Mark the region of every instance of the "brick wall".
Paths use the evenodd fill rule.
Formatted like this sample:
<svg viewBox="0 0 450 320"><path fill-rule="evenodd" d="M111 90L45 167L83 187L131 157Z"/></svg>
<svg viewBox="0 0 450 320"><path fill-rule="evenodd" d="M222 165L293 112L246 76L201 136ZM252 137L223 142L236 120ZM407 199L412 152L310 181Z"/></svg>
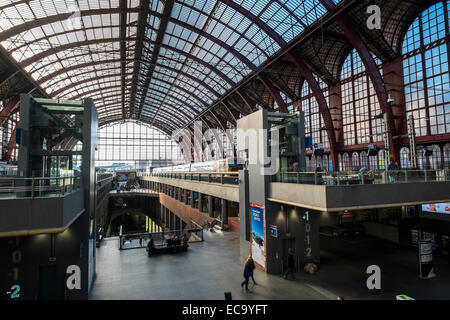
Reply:
<svg viewBox="0 0 450 320"><path fill-rule="evenodd" d="M160 193L160 204L168 209L173 213L183 220L183 221L187 223L192 220L201 226L206 219L210 222L214 221L214 218L210 218L208 214L200 212L197 208L191 208L190 204L186 206L184 203L170 197L170 196Z"/></svg>

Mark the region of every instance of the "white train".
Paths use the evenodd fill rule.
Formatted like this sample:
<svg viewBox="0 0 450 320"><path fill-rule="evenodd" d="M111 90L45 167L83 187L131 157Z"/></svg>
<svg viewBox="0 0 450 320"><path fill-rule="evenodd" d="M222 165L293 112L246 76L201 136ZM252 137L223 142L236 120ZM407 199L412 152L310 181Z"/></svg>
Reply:
<svg viewBox="0 0 450 320"><path fill-rule="evenodd" d="M17 175L17 165L12 165L8 164L5 162L0 162L0 176L13 176Z"/></svg>
<svg viewBox="0 0 450 320"><path fill-rule="evenodd" d="M214 160L200 163L185 164L183 165L157 168L154 168L152 172L155 173L181 173L204 172L236 172L244 167L242 163L238 158L231 158L227 159Z"/></svg>

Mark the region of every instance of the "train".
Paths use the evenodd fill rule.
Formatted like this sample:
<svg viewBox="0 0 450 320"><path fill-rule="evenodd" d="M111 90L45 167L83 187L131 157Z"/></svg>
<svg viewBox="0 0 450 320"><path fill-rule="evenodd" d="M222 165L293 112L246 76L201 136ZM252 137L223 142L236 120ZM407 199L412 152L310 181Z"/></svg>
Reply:
<svg viewBox="0 0 450 320"><path fill-rule="evenodd" d="M155 168L152 171L152 173L190 173L197 172L201 173L206 172L236 172L244 168L243 161L239 158L229 158L225 159L214 160L198 163L193 163L174 166Z"/></svg>
<svg viewBox="0 0 450 320"><path fill-rule="evenodd" d="M8 164L5 162L0 162L0 176L16 176L17 174L17 165L14 165Z"/></svg>

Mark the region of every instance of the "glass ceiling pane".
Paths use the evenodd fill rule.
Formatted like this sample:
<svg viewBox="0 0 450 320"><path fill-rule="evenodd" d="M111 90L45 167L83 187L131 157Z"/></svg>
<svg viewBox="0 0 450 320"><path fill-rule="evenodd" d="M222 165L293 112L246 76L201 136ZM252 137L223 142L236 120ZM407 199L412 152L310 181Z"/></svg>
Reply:
<svg viewBox="0 0 450 320"><path fill-rule="evenodd" d="M165 103L193 117L207 108L246 76L280 50L278 43L245 16L220 1L212 0L177 0L174 4L156 61L156 66L149 65L154 57L155 46L164 8L164 1L148 0L149 14L145 19L144 42L137 63L136 58L140 0L127 0L126 40L125 51L126 61L122 61L120 39L121 35L120 0L38 0L32 1L2 0L0 12L0 43L11 55L51 96L67 98L81 98L89 96L95 99L97 107L106 113L110 110L109 119L121 116L123 101L128 109L139 108L142 102L146 116L163 121L159 114L171 119L170 112L163 112ZM327 12L318 0L233 0L281 36L284 41L288 43L300 35L303 30L322 17ZM125 97L122 97L122 66L125 66ZM147 92L143 87L150 72L152 77ZM245 57L251 63L245 64L237 53ZM9 35L1 38L2 33ZM334 0L336 4L342 1Z"/></svg>

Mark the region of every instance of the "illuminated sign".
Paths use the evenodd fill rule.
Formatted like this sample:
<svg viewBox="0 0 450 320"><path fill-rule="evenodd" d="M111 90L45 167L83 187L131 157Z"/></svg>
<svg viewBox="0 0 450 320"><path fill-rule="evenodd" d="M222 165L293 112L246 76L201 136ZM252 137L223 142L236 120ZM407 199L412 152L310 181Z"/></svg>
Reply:
<svg viewBox="0 0 450 320"><path fill-rule="evenodd" d="M434 213L449 214L450 214L450 203L439 203L435 204L426 204L422 205L422 211Z"/></svg>
<svg viewBox="0 0 450 320"><path fill-rule="evenodd" d="M254 261L261 269L266 270L266 251L265 238L264 207L257 204L250 204L251 220L251 254Z"/></svg>

